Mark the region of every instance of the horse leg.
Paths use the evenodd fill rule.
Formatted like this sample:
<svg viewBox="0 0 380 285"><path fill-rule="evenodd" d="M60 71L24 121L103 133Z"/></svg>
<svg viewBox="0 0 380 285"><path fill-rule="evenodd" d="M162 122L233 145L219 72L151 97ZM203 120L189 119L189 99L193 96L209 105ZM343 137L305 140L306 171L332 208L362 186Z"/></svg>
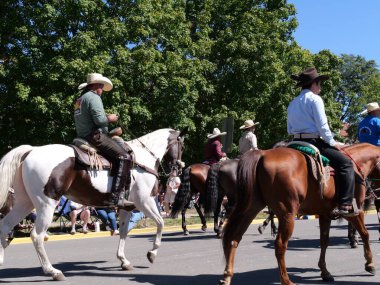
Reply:
<svg viewBox="0 0 380 285"><path fill-rule="evenodd" d="M379 241L380 239L380 198L377 198L374 202L376 209L378 219L379 223L379 229L378 227L379 235Z"/></svg>
<svg viewBox="0 0 380 285"><path fill-rule="evenodd" d="M294 285L294 283L290 281L287 271L285 261L285 255L287 248L289 240L293 232L294 226L294 219L295 213L287 213L281 216L277 215L279 222L278 233L275 242L275 253L279 267L281 284L284 285Z"/></svg>
<svg viewBox="0 0 380 285"><path fill-rule="evenodd" d="M258 230L260 234L264 234L262 233L264 232L266 227L269 223L271 220L271 215L270 213L264 221L263 224L258 227Z"/></svg>
<svg viewBox="0 0 380 285"><path fill-rule="evenodd" d="M9 235L13 230L14 226L15 226L26 216L33 210L33 206L30 200L28 201L22 201L24 202L17 201L14 205L10 212L0 221L0 236L1 240L0 253L0 265L4 264L4 252L5 248L9 245L10 241L9 239L10 235Z"/></svg>
<svg viewBox="0 0 380 285"><path fill-rule="evenodd" d="M331 223L331 219L327 217L321 215L319 218L320 232L320 248L321 246L320 256L319 260L318 265L321 271L321 276L323 280L323 281L330 282L334 282L334 278L333 277L327 269L325 258L326 256L326 251L328 246L329 240L329 236Z"/></svg>
<svg viewBox="0 0 380 285"><path fill-rule="evenodd" d="M119 214L119 218L120 226L119 230L120 236L118 248L117 253L117 257L121 262L121 268L124 270L129 271L133 270L133 265L132 267L131 263L125 256L124 249L125 251L125 244L128 232L128 228L129 222L131 216L131 212L127 212L126 210L122 209L120 209Z"/></svg>
<svg viewBox="0 0 380 285"><path fill-rule="evenodd" d="M277 235L278 230L274 220L274 214L272 211L270 214L271 230L271 234L273 237Z"/></svg>
<svg viewBox="0 0 380 285"><path fill-rule="evenodd" d="M153 220L156 224L157 226L157 230L155 238L153 244L153 249L149 251L148 250L147 256L148 260L152 263L154 262L155 258L157 255L158 248L161 246L162 232L164 225L164 221L157 209L155 205L154 199L150 198L145 201L144 203L144 207L142 210L146 216Z"/></svg>
<svg viewBox="0 0 380 285"><path fill-rule="evenodd" d="M2 265L4 261L4 249L10 244L11 239L8 238L16 225L33 210L33 205L25 190L22 180L21 171L20 167L15 174L15 179L13 187L15 192L14 204L12 208L8 214L0 221L0 238L1 242L0 249L0 265Z"/></svg>
<svg viewBox="0 0 380 285"><path fill-rule="evenodd" d="M202 231L206 231L207 227L207 225L205 217L203 213L202 212L198 203L195 203L194 206L201 220L202 225L201 229Z"/></svg>
<svg viewBox="0 0 380 285"><path fill-rule="evenodd" d="M373 275L375 275L376 272L375 263L370 247L369 240L369 235L368 231L365 226L364 219L364 212L360 211L359 215L354 217L350 217L346 218L356 229L359 233L363 242L364 254L365 260L366 258L365 270Z"/></svg>
<svg viewBox="0 0 380 285"><path fill-rule="evenodd" d="M357 232L354 227L353 227L351 223L348 223L348 237L350 244L351 248L357 248L358 246L358 236Z"/></svg>
<svg viewBox="0 0 380 285"><path fill-rule="evenodd" d="M189 235L189 231L188 231L186 223L186 218L185 216L187 209L186 205L182 210L181 212L182 220L182 227L184 234L185 235Z"/></svg>
<svg viewBox="0 0 380 285"><path fill-rule="evenodd" d="M220 209L224 206L222 206L223 199L222 195L218 195L218 197L216 207L214 213L214 231L217 235L218 238L220 238L222 234L222 227L224 220L224 218L223 217L218 217L220 216L220 213L224 210ZM219 218L220 218L220 222L219 219Z"/></svg>
<svg viewBox="0 0 380 285"><path fill-rule="evenodd" d="M48 202L43 201L47 204L45 205L40 205L36 209L37 216L36 218L35 225L30 235L35 248L43 270L45 274L50 274L55 281L62 281L66 279L63 273L59 270L53 267L49 260L45 250L44 243L44 239L48 228L53 218L55 208L56 204L54 200L52 200Z"/></svg>
<svg viewBox="0 0 380 285"><path fill-rule="evenodd" d="M250 225L252 221L256 216L264 207L258 208L258 206L253 209L246 211L245 212L244 216L241 216L240 213L235 214L235 211L231 213L231 216L229 217L223 237L223 248L226 260L226 266L224 272L224 279L219 281L219 285L230 285L234 273L233 269L235 256L238 245L241 240L243 235L246 231Z"/></svg>

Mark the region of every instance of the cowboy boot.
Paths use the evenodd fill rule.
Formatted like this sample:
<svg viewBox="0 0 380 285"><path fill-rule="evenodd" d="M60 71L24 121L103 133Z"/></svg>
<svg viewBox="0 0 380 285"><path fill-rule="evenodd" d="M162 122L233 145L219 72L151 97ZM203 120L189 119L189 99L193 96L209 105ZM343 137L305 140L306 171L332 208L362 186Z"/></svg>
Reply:
<svg viewBox="0 0 380 285"><path fill-rule="evenodd" d="M134 203L125 199L126 192L125 189L127 185L128 193L129 195L130 178L131 160L126 156L120 156L119 159L119 165L118 170L113 180L111 191L110 202L115 205L119 207L127 207L134 206Z"/></svg>

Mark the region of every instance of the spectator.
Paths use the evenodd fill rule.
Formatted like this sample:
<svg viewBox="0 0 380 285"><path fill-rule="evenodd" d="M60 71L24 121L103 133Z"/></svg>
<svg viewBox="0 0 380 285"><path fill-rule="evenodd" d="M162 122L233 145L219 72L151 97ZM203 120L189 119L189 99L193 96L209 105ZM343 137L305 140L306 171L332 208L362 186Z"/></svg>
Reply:
<svg viewBox="0 0 380 285"><path fill-rule="evenodd" d="M101 220L103 224L107 228L105 229L110 228L111 234L112 236L120 234L117 226L116 208L95 208L96 214Z"/></svg>
<svg viewBox="0 0 380 285"><path fill-rule="evenodd" d="M145 216L143 212L137 210L133 210L131 213L131 217L128 226L128 232L134 228L140 220L141 220L146 217Z"/></svg>
<svg viewBox="0 0 380 285"><path fill-rule="evenodd" d="M76 232L76 228L77 216L80 215L80 220L83 222L82 231L85 235L86 234L88 233L88 229L87 225L90 221L90 212L89 208L78 203L76 203L70 200L65 205L66 197L62 196L60 202L61 208L64 204L65 208L62 212L63 215L67 215L70 217L71 223L71 229L70 234L74 235Z"/></svg>

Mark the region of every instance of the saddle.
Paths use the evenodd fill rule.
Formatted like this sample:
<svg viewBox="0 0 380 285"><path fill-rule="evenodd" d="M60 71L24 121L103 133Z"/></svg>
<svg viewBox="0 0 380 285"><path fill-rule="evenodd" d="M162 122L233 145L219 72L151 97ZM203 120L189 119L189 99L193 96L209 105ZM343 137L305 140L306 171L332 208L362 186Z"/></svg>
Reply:
<svg viewBox="0 0 380 285"><path fill-rule="evenodd" d="M301 152L305 157L307 161L308 169L312 174L314 179L318 182L319 187L319 191L322 198L323 196L323 192L327 187L330 176L334 176L334 169L329 166L329 159L320 154L320 150L311 144L303 141L292 141L287 144L287 147L295 149Z"/></svg>
<svg viewBox="0 0 380 285"><path fill-rule="evenodd" d="M91 145L88 141L80 138L75 138L72 144L68 145L74 149L76 161L92 170L107 170L111 169L112 163L103 156L99 154L97 149Z"/></svg>

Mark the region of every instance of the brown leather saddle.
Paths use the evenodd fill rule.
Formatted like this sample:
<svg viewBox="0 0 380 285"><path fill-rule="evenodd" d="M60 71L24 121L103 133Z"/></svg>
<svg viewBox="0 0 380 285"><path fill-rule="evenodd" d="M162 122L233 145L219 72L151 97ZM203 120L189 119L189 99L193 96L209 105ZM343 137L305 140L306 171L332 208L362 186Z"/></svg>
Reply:
<svg viewBox="0 0 380 285"><path fill-rule="evenodd" d="M98 153L98 150L87 141L78 137L73 140L73 144L68 145L73 148L75 154L76 162L85 167L92 170L108 170L112 168L112 163L103 156Z"/></svg>

